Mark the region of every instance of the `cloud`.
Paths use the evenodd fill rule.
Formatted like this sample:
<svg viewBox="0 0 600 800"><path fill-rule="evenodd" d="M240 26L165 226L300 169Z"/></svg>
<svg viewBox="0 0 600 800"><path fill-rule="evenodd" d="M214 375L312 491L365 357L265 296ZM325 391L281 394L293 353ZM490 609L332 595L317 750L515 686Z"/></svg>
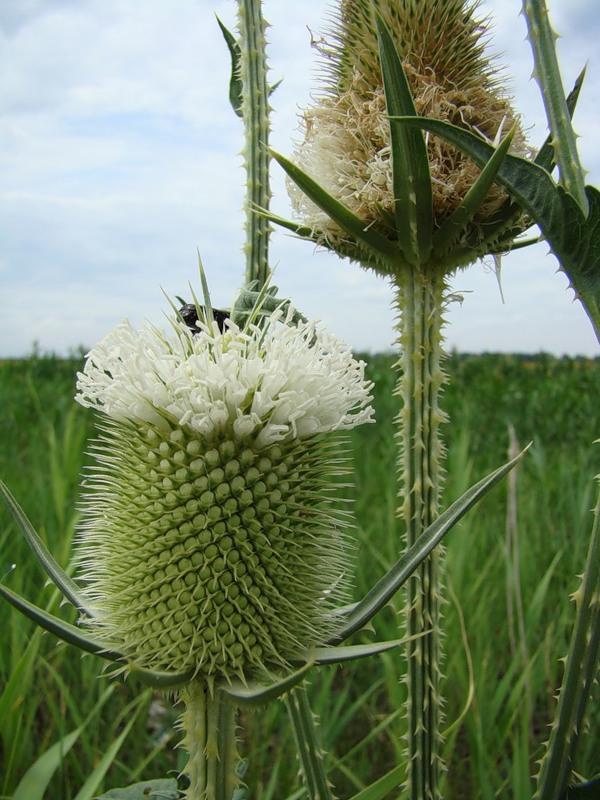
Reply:
<svg viewBox="0 0 600 800"><path fill-rule="evenodd" d="M243 276L243 212L242 128L228 104L229 55L216 25L215 13L230 26L234 26L235 3L179 0L176 6L157 0L24 0L0 4L0 261L4 303L0 320L0 356L25 353L36 339L42 348L61 351L97 340L124 316L160 322L165 305L160 286L171 295L187 293L188 280L197 283L196 248L200 249L209 276L216 306L228 305ZM386 349L393 341L392 299L385 281L278 231L271 250L278 285L306 314L325 319L337 333L359 349ZM558 319L569 330L571 351L595 352L596 343L578 333L582 312L554 280L556 263L541 250L505 259L506 307L501 306L494 277L477 268L456 277L458 288L472 274L476 292L450 313L449 342L462 349L492 340L494 314L507 321L522 297L537 297L540 289L538 270L549 277L540 312L511 317L516 335L508 338L509 322L495 348L509 347L531 350L550 339ZM329 10L325 0L307 0L303 4L265 0L272 81L284 78L273 97L272 146L290 155L300 109L310 102L317 60L311 46L311 31L319 35ZM600 176L600 160L595 147L600 131L595 101L600 89L600 67L593 59L599 22L592 0L557 0L551 5L556 27L563 33L564 81L571 84L588 54L592 59L576 120L591 181ZM511 1L497 0L485 4L495 12L497 37L494 44L513 79L516 101L537 144L546 135L543 110L535 84L529 80L531 57L524 26ZM274 210L290 215L283 174L273 169Z"/></svg>

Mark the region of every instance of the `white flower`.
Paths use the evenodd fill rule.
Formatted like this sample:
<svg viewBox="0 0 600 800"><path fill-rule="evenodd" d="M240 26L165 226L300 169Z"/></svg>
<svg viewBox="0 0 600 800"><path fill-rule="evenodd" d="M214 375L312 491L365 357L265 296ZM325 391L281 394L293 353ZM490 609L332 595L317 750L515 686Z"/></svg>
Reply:
<svg viewBox="0 0 600 800"><path fill-rule="evenodd" d="M139 666L214 680L241 678L274 666L281 668L329 639L340 622L331 610L347 601L350 543L344 532L350 521L342 497L333 502L332 487L349 472L344 443L318 435L371 421L370 384L364 380L364 367L339 340L312 324L293 325L278 312L265 321L266 327L229 324L224 330L201 324L195 333L177 321L170 336L148 325L138 331L123 322L89 354L83 373L78 376L78 401L108 416L94 448L96 462L90 470L83 497L77 556L94 634L124 652Z"/></svg>
<svg viewBox="0 0 600 800"><path fill-rule="evenodd" d="M202 325L194 334L183 323L175 322L169 335L147 324L138 331L126 321L117 326L88 356L83 372L78 374L78 403L101 411L116 421L146 423L162 429L175 425L186 427L209 441L225 433L238 440L251 440L256 447L265 447L279 440L302 439L334 430L349 429L372 419L370 385L364 378L364 363L355 359L349 349L338 339L313 323L290 324L277 312L268 320L267 328L251 325L242 329L230 321L224 331Z"/></svg>

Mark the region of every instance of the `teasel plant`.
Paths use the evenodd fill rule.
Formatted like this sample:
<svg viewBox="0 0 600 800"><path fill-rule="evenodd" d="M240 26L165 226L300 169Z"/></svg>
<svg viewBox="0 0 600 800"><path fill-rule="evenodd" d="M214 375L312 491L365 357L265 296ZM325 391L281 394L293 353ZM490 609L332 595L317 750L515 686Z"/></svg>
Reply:
<svg viewBox="0 0 600 800"><path fill-rule="evenodd" d="M299 321L288 303L271 314L257 306L252 314L234 308L221 326L215 318L207 294L194 322L174 314L169 333L148 325L138 330L124 321L91 351L78 378L78 402L98 412L100 433L92 448L95 459L86 476L75 560L79 572L76 581L55 560L8 488L0 481L0 493L43 569L80 614L80 625L65 622L0 584L0 596L55 636L113 664L112 675L126 675L169 695L182 705L183 746L188 752L186 797L192 800L227 800L243 797L244 765L237 752L236 708L240 705L262 705L292 691L314 667L373 655L400 646L402 640L365 644L341 644L368 624L456 522L518 462L520 456L482 480L455 502L358 604L348 604L346 595L352 573L348 510L333 503L332 496L348 478L348 458L338 434L371 420L370 385L364 378L364 363L356 361L346 346L314 323ZM317 753L301 694L289 699L301 737ZM306 774L310 798L334 797L319 771ZM304 768L315 760L310 752L303 759Z"/></svg>
<svg viewBox="0 0 600 800"><path fill-rule="evenodd" d="M438 139L450 139L456 161L460 149L480 167L464 197L441 222L423 210L430 146L419 130L437 124L431 117L418 116L410 85L410 66L402 67L404 41L393 37L395 14L382 8L382 18L351 14L354 36L370 35L381 76L378 103L389 131L388 156L392 172L392 206L368 223L281 155L275 156L302 190L334 225L324 236L313 220L310 227L275 218L268 210L268 98L263 21L257 0L240 0L239 38L222 29L232 54L231 100L245 127L248 186L245 284L225 312L213 308L202 268L202 301L172 305L168 331L122 323L90 353L78 381L78 402L94 409L101 421L94 463L87 474L75 562L79 569L75 579L56 562L8 488L0 481L0 493L41 566L82 618L75 626L35 606L0 582L0 595L55 636L113 664L113 671L160 690L183 704L182 725L188 755L186 796L192 800L241 800L245 767L237 754L236 708L285 697L298 743L307 796L312 800L331 800L335 795L323 765L314 724L301 685L316 666L370 656L400 646L405 639L381 643L347 644L418 573L422 582L437 576L422 569L452 526L516 465L521 455L478 482L444 512L437 511L442 452L438 429L443 417L436 401L442 383L440 317L430 297L444 299L444 279L454 269L467 265L467 242L478 242L478 254L503 250L511 240L535 215L513 167L531 163L507 154L509 144L522 139L517 127L507 139L490 143L470 132L445 123ZM414 374L402 388L414 409L403 415L405 453L403 509L410 540L396 563L357 604L345 600L351 580L351 515L331 502L334 489L349 492L349 465L339 435L372 419L369 386L362 366L339 340L299 314L268 282L268 225L254 225L253 215L276 222L392 278L399 300L415 296ZM340 35L333 53L339 62L332 76L359 75ZM396 769L353 799L377 798L395 789ZM408 643L433 637L440 622L429 611L430 628L408 624ZM421 272L444 250L453 263L427 277ZM497 180L505 190L492 203L491 218L480 210ZM563 749L564 736L549 748L553 762ZM550 144L542 149L549 169L555 158ZM588 220L598 213L594 194L591 198ZM414 618L418 596L414 594L408 619ZM582 592L582 608L589 597L589 582ZM589 616L582 614L584 634L589 631ZM419 456L432 446L433 459ZM429 302L429 318L418 304ZM400 197L410 224L400 214ZM436 318L436 336L427 325Z"/></svg>
<svg viewBox="0 0 600 800"><path fill-rule="evenodd" d="M334 797L319 751L314 722L300 685L313 667L377 654L400 645L401 641L344 645L387 603L458 520L516 464L517 458L483 479L441 515L360 602L348 605L347 592L352 576L349 509L333 502L333 494L349 490L349 463L341 435L355 426L372 421L370 387L363 366L339 340L295 311L290 302L279 299L264 272L268 257L268 226L249 224L245 284L226 311L213 309L203 268L201 302L172 303L168 331L147 324L139 330L124 321L90 352L77 383L77 401L97 413L100 433L91 448L94 461L85 476L74 564L76 577L59 565L6 485L0 482L0 493L41 567L81 616L77 626L64 621L0 584L0 596L55 636L113 665L112 675L128 676L167 694L184 707L180 722L187 756L185 796L193 800L229 800L243 798L244 765L237 752L237 706L261 705L285 694L296 735L308 794L314 800ZM259 3L240 2L240 39L224 30L235 64L230 94L247 127L248 206L269 201L265 153L268 117L262 21ZM123 797L152 790L152 782L123 791Z"/></svg>
<svg viewBox="0 0 600 800"><path fill-rule="evenodd" d="M443 326L445 305L453 299L448 280L457 271L489 255L498 261L502 254L537 240L516 238L537 222L568 277L599 335L598 192L584 185L570 122L583 79L583 72L568 99L563 92L544 2L532 0L523 4L536 64L535 71L548 111L550 137L534 156L502 84L502 76L486 54L487 22L478 18L478 4L454 0L383 0L340 0L329 33L316 42L322 59L322 94L303 116L304 137L291 158L273 154L287 174L297 222L269 215L275 223L390 280L397 312L398 388L403 403L398 420L400 507L408 548L438 514L443 475L444 447L440 430L445 419L440 400L445 378L443 367ZM437 547L406 587L405 624L410 637L406 681L408 693L406 745L408 762L404 796L417 800L440 798L444 766L440 755L443 697L440 690L442 657L443 551ZM565 756L559 784L547 777L547 765L559 761L550 752L542 767L543 797L559 797L568 780L570 760ZM587 698L590 678L597 668L597 648L591 647L586 681L579 681L579 699ZM562 748L575 739L581 717L562 728ZM559 185L550 178L555 165L561 170ZM595 641L587 610L587 640ZM561 708L571 707L572 694Z"/></svg>
<svg viewBox="0 0 600 800"><path fill-rule="evenodd" d="M398 378L397 392L403 400L398 423L400 500L399 514L406 532L405 547L411 547L438 515L444 470L444 449L440 429L446 418L439 402L444 382L442 333L445 305L450 301L449 275L509 243L526 225L519 206L494 183L498 168L509 148L523 153L526 147L521 128L500 86L496 72L484 53L485 24L476 17L476 10L462 2L364 2L342 2L330 32L320 44L324 76L323 96L304 115L304 139L291 160L275 155L290 177L290 194L301 223L277 222L389 279L397 312ZM438 798L443 767L440 754L443 698L441 693L442 631L442 551L438 547L407 586L405 611L400 620L411 637L406 680L408 691L406 747L408 762L406 793L412 798ZM400 125L392 118L418 115L446 118L475 130L497 144L494 156L482 170L444 141Z"/></svg>

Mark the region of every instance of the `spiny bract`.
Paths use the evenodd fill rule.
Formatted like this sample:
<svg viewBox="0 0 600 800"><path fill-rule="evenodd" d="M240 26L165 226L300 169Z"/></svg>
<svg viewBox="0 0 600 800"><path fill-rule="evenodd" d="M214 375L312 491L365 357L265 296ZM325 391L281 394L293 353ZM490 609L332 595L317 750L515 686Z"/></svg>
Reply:
<svg viewBox="0 0 600 800"><path fill-rule="evenodd" d="M344 533L346 513L331 502L336 476L347 473L339 438L324 436L330 431L347 429L371 419L369 385L364 379L364 368L338 340L311 324L291 325L274 314L266 329L254 326L242 329L229 322L224 331L204 324L195 336L180 322L170 338L150 326L138 332L124 322L90 354L83 373L78 376L79 402L101 411L105 419L87 484L78 554L95 632L118 646L138 665L157 671L190 672L197 677L228 680L289 663L329 637L335 630L332 612L347 590L348 544Z"/></svg>
<svg viewBox="0 0 600 800"><path fill-rule="evenodd" d="M392 239L397 235L390 224L395 212L390 141L390 131L378 52L375 12L387 25L403 63L418 115L447 121L493 140L517 125L512 148L525 153L525 141L497 73L485 52L486 23L476 18L478 4L455 0L342 0L327 35L315 43L321 54L323 90L314 105L303 113L304 138L291 159L369 227ZM480 173L474 163L440 138L428 135L428 156L431 179L434 227L439 227L457 208ZM343 253L349 251L348 236L292 182L288 181L290 196L299 218L311 229L316 240ZM499 187L493 186L465 236L472 248L458 262L473 261L480 255L476 246L483 237L480 227L498 211L508 197Z"/></svg>

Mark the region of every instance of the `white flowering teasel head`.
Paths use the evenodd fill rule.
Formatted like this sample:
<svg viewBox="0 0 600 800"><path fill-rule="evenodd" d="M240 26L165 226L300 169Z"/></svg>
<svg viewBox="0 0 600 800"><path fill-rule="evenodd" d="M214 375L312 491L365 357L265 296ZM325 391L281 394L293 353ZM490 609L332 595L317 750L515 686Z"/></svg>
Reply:
<svg viewBox="0 0 600 800"><path fill-rule="evenodd" d="M147 324L139 331L124 321L90 353L79 377L77 401L100 412L103 429L95 447L96 462L87 476L78 546L78 558L95 632L141 667L163 672L185 673L212 681L246 678L263 669L283 667L335 633L333 609L346 596L348 565L347 512L333 502L334 478L349 470L339 437L328 435L372 420L370 385L364 378L364 367L339 340L312 323L295 324L279 310L262 325L202 324L193 332L179 320L168 335Z"/></svg>

